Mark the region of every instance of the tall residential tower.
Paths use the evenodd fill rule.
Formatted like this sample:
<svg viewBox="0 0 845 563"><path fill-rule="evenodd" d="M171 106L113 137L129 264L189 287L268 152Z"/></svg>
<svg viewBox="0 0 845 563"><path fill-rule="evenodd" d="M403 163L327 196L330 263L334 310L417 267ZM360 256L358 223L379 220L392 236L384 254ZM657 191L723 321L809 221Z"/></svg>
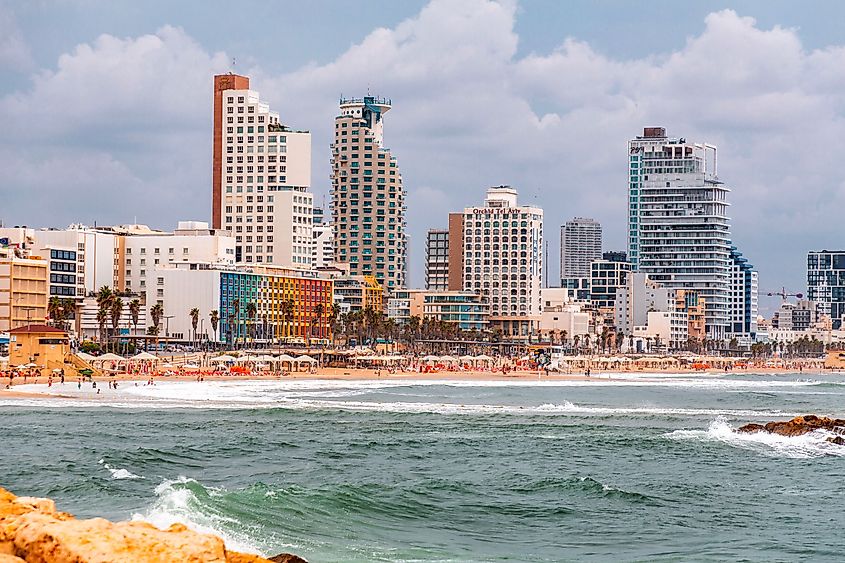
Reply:
<svg viewBox="0 0 845 563"><path fill-rule="evenodd" d="M585 278L590 276L591 263L602 258L602 229L601 224L590 218L582 218L576 217L569 221L561 227L560 270L562 279Z"/></svg>
<svg viewBox="0 0 845 563"><path fill-rule="evenodd" d="M237 262L274 264L292 268L310 268L312 257L312 196L308 191L311 181L311 135L306 131L295 131L280 122L278 113L260 100L258 92L250 90L249 78L232 74L214 76L213 101L214 122L213 129L213 199L212 220L213 228L228 231L235 236L235 258Z"/></svg>
<svg viewBox="0 0 845 563"><path fill-rule="evenodd" d="M332 177L331 200L332 222L334 228L335 262L349 263L350 275L373 276L389 293L406 286L406 249L405 194L397 160L383 144L383 128L384 114L392 108L389 100L370 96L340 100L340 113L335 120L335 138L332 147Z"/></svg>
<svg viewBox="0 0 845 563"><path fill-rule="evenodd" d="M647 127L643 134L628 142L629 162L629 258L634 270L647 274L649 278L671 289L695 290L705 301L707 336L712 339L725 339L732 331L733 305L732 300L733 264L730 223L727 213L729 190L718 177L715 145L688 142L682 138L670 138L663 127ZM756 300L756 284L753 297L748 295L748 301Z"/></svg>

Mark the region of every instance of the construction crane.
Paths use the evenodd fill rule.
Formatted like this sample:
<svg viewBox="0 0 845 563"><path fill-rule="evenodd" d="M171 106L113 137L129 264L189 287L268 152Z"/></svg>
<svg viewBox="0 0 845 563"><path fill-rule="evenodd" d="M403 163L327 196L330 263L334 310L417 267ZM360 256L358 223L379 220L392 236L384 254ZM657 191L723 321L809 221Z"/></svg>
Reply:
<svg viewBox="0 0 845 563"><path fill-rule="evenodd" d="M771 297L772 296L780 296L784 302L790 297L794 297L799 300L803 298L803 293L791 293L787 292L786 288L782 287L779 291L767 292L766 295Z"/></svg>

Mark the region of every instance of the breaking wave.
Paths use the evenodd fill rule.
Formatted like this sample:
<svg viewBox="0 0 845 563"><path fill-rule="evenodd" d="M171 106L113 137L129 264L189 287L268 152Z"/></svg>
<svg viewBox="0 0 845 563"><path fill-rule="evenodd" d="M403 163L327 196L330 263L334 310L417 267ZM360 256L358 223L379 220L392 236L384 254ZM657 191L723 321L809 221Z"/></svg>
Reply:
<svg viewBox="0 0 845 563"><path fill-rule="evenodd" d="M131 479L143 479L143 477L136 475L132 473L126 469L120 468L114 468L109 465L104 459L99 459L98 464L102 465L105 469L109 471L112 479L116 480Z"/></svg>
<svg viewBox="0 0 845 563"><path fill-rule="evenodd" d="M675 440L690 440L702 442L721 443L734 447L748 450L772 457L781 457L801 459L828 456L845 456L845 447L826 441L834 434L822 431L817 431L799 436L788 437L766 432L738 433L724 418L720 417L711 422L707 430L677 430L667 434L668 438Z"/></svg>

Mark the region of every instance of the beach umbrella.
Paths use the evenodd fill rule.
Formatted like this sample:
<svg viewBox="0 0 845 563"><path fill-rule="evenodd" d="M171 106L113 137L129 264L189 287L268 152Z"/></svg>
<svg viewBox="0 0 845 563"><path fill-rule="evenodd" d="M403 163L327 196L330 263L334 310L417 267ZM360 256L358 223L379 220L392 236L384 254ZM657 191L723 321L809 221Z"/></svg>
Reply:
<svg viewBox="0 0 845 563"><path fill-rule="evenodd" d="M494 358L493 358L484 354L477 356L476 355L475 360L480 361L488 361L486 362L494 361Z"/></svg>
<svg viewBox="0 0 845 563"><path fill-rule="evenodd" d="M79 352L75 355L84 361L89 362L95 359L96 359L96 357L91 355L84 352Z"/></svg>
<svg viewBox="0 0 845 563"><path fill-rule="evenodd" d="M304 362L311 363L315 363L319 362L315 359L307 355L303 355L298 357L294 360L300 363Z"/></svg>
<svg viewBox="0 0 845 563"><path fill-rule="evenodd" d="M276 361L281 362L292 362L296 360L293 357L286 354L282 354L276 358Z"/></svg>
<svg viewBox="0 0 845 563"><path fill-rule="evenodd" d="M272 356L265 354L260 356L256 359L260 362L267 363L274 363L279 361L278 359Z"/></svg>
<svg viewBox="0 0 845 563"><path fill-rule="evenodd" d="M94 358L98 361L125 361L125 358L112 353L108 353Z"/></svg>
<svg viewBox="0 0 845 563"><path fill-rule="evenodd" d="M428 362L435 362L440 360L439 356L433 355L427 355L422 358L423 361Z"/></svg>
<svg viewBox="0 0 845 563"><path fill-rule="evenodd" d="M141 352L129 358L134 361L159 361L160 359L156 356L147 352Z"/></svg>
<svg viewBox="0 0 845 563"><path fill-rule="evenodd" d="M210 361L213 362L232 362L236 361L236 358L230 355L225 354L211 359Z"/></svg>
<svg viewBox="0 0 845 563"><path fill-rule="evenodd" d="M476 358L470 355L464 355L459 358L461 362L472 362L476 360Z"/></svg>
<svg viewBox="0 0 845 563"><path fill-rule="evenodd" d="M453 363L457 361L457 359L452 356L447 355L440 357L439 360L445 363Z"/></svg>
<svg viewBox="0 0 845 563"><path fill-rule="evenodd" d="M190 364L185 364L183 367L187 369L198 369L199 367L198 365L189 363Z"/></svg>

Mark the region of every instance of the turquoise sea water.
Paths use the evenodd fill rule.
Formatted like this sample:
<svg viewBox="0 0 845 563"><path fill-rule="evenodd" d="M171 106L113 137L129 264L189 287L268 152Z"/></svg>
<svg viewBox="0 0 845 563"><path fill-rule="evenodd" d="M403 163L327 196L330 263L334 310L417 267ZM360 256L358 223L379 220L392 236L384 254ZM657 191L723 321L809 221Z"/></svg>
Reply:
<svg viewBox="0 0 845 563"><path fill-rule="evenodd" d="M297 381L160 383L154 387L126 385L97 396L89 385L29 389L72 396L45 400L0 399L0 483L20 495L52 496L61 508L82 517L137 518L164 525L181 520L198 529L220 533L231 547L266 554L293 552L315 561L845 561L845 447L829 444L821 434L795 438L733 434L731 427L810 413L845 417L845 377L807 374L799 377L746 375L725 377L640 376L623 382L390 382Z"/></svg>

